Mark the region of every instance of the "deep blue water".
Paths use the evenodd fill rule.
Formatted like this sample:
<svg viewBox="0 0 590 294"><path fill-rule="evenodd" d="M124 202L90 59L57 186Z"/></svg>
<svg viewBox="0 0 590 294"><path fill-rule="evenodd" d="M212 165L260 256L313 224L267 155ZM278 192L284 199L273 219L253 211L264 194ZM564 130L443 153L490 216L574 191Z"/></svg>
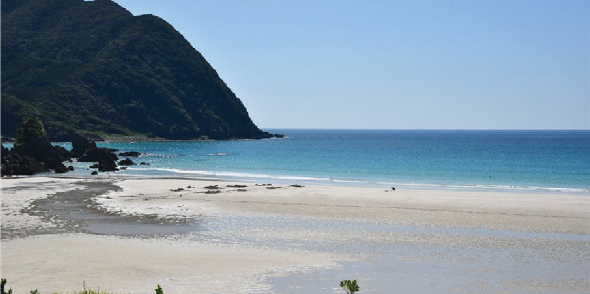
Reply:
<svg viewBox="0 0 590 294"><path fill-rule="evenodd" d="M161 176L182 176L249 180L263 182L277 182L387 186L406 185L420 187L466 188L470 187L536 190L558 190L590 193L590 131L418 131L270 130L285 134L285 139L230 141L99 143L100 146L118 149L122 151L139 151L147 155L131 160L149 162L151 166L135 166L118 173L122 175ZM76 174L89 174L86 163L75 163Z"/></svg>

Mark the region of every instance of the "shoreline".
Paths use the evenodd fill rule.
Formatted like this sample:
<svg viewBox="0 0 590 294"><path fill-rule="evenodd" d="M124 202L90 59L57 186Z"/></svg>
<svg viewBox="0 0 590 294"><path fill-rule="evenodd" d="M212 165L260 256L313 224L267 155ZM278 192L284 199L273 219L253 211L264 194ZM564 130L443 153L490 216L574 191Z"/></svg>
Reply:
<svg viewBox="0 0 590 294"><path fill-rule="evenodd" d="M31 177L41 177L85 180L94 179L106 179L119 180L142 179L147 180L156 179L211 181L245 183L254 183L271 182L284 185L297 184L312 186L339 187L350 188L391 189L392 183L333 180L328 181L308 179L301 179L301 177L291 177L277 176L276 178L270 177L258 177L254 176L250 177L214 176L189 176L186 174L176 176L170 175L144 175L124 174L120 171L117 172L104 172L100 173L96 176L64 174L47 173L43 173L30 176L9 176L1 178L7 180ZM460 185L426 184L398 183L392 185L397 189L402 190L445 191L470 192L482 192L516 194L544 194L590 196L590 189L580 188L540 187L515 186L497 185Z"/></svg>
<svg viewBox="0 0 590 294"><path fill-rule="evenodd" d="M104 195L92 198L102 209L115 214L127 213L124 209L130 209L137 215L152 213L144 207L148 200L162 204L180 202L198 203L192 208L200 211L204 207L215 207L215 212L260 213L275 215L365 220L415 225L432 225L448 227L457 227L573 234L590 234L590 202L590 198L584 193L491 190L443 189L399 189L395 190L369 187L334 185L301 185L295 182L291 184L257 184L253 182L215 179L164 177L97 177L93 178L60 176L32 176L1 179L3 191L6 184L33 183L46 181L55 182L65 181L68 185L81 187L78 183L86 182L95 183L101 186L108 184L119 188L106 190ZM172 209L161 213L166 216L184 215ZM249 186L242 189L228 187L232 185ZM207 190L206 186L220 186L215 190ZM186 185L192 188L185 190ZM339 211L334 213L326 210Z"/></svg>
<svg viewBox="0 0 590 294"><path fill-rule="evenodd" d="M262 185L233 181L182 179L83 178L36 177L2 180L2 229L30 230L28 236L2 237L2 272L10 287L19 292L32 290L69 292L80 288L83 281L94 290L98 287L118 292L151 293L156 284L161 284L166 294L186 293L199 286L206 293L282 293L300 288L309 293L336 292L338 280L356 278L364 290L382 293L391 290L388 281L400 275L406 276L393 287L396 292L413 290L417 293L472 293L477 290L487 289L486 293L524 292L531 287L564 293L582 293L590 289L590 280L582 274L589 269L590 223L590 198L580 195L422 190L399 190L386 192L379 188L319 186ZM429 290L420 282L433 270L436 277L440 276L439 288ZM505 268L519 269L519 275L505 273ZM446 273L446 265L461 274ZM474 265L490 270L483 272L472 269ZM542 268L555 268L550 274Z"/></svg>
<svg viewBox="0 0 590 294"><path fill-rule="evenodd" d="M299 188L286 185L264 186L249 186L248 191L239 192L235 189L222 187L233 182L180 179L150 179L151 187L146 189L141 179L133 180L129 179L118 183L124 191L112 193L113 198L139 194L158 203L173 202L177 200L202 202L219 210L243 213L263 213L268 214L347 219L360 219L413 224L476 227L488 229L506 229L548 232L547 228L554 228L551 232L562 233L578 232L590 235L590 228L584 225L590 222L590 198L579 195L524 193L477 192L444 190L398 190L394 191L377 188L366 188L335 186L307 186ZM219 185L221 193L207 194L204 186ZM192 182L195 187L181 192L169 193L170 189L179 188ZM520 218L539 218L535 221L521 222ZM465 216L477 214L477 218ZM430 214L441 214L434 217ZM500 215L504 219L496 219ZM455 218L461 213L460 219ZM315 210L323 212L318 214ZM574 230L570 225L576 226Z"/></svg>

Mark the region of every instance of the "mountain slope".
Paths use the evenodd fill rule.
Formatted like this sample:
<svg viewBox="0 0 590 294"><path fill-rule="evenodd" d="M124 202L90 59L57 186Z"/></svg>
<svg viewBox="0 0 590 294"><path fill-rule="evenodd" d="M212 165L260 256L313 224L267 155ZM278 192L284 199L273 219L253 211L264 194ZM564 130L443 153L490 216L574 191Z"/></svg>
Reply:
<svg viewBox="0 0 590 294"><path fill-rule="evenodd" d="M251 120L243 104L221 79L208 62L168 23L153 15L134 16L126 10L110 0L99 0L88 2L81 0L3 0L2 5L2 134L12 136L23 115L34 115L42 118L50 138L77 131L105 134L150 134L171 139L191 139L206 136L213 139L248 138L263 138L271 136L260 130Z"/></svg>

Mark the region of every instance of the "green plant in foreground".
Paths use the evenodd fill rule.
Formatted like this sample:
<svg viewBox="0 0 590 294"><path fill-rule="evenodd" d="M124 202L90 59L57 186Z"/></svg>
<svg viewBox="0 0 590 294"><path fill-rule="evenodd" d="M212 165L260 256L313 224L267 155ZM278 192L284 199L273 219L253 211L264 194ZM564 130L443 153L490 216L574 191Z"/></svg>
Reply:
<svg viewBox="0 0 590 294"><path fill-rule="evenodd" d="M344 280L340 282L340 287L341 287L345 290L347 294L353 294L358 291L359 291L359 287L356 280L350 281L352 280Z"/></svg>
<svg viewBox="0 0 590 294"><path fill-rule="evenodd" d="M7 282L7 280L5 279L1 279L0 282L0 286L1 294L12 294L12 289L10 289L7 291L5 291L5 285Z"/></svg>
<svg viewBox="0 0 590 294"><path fill-rule="evenodd" d="M103 291L99 291L101 290L95 291L91 289L86 289L85 284L84 282L84 287L85 289L83 291L73 292L70 294L114 294L111 292ZM8 281L5 279L1 279L0 288L1 288L1 292L0 294L12 294L12 288L5 292L5 285ZM158 284L157 288L155 289L156 293L157 294L163 294L163 291L160 285ZM30 291L30 294L40 294L38 290L39 289L35 289ZM52 294L65 294L61 293L55 292Z"/></svg>
<svg viewBox="0 0 590 294"><path fill-rule="evenodd" d="M155 290L156 294L163 294L163 291L160 285L158 284L156 289Z"/></svg>

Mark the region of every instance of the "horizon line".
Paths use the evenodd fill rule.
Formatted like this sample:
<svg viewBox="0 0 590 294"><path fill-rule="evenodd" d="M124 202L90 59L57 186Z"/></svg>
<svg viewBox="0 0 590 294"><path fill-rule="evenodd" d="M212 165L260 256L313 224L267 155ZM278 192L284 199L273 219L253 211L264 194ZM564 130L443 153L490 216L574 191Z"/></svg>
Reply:
<svg viewBox="0 0 590 294"><path fill-rule="evenodd" d="M590 131L590 128L586 129L434 129L425 129L420 128L414 129L407 128L407 129L402 128L396 129L372 128L308 128L286 127L271 127L267 128L263 127L260 127L261 130L306 130L329 131Z"/></svg>

